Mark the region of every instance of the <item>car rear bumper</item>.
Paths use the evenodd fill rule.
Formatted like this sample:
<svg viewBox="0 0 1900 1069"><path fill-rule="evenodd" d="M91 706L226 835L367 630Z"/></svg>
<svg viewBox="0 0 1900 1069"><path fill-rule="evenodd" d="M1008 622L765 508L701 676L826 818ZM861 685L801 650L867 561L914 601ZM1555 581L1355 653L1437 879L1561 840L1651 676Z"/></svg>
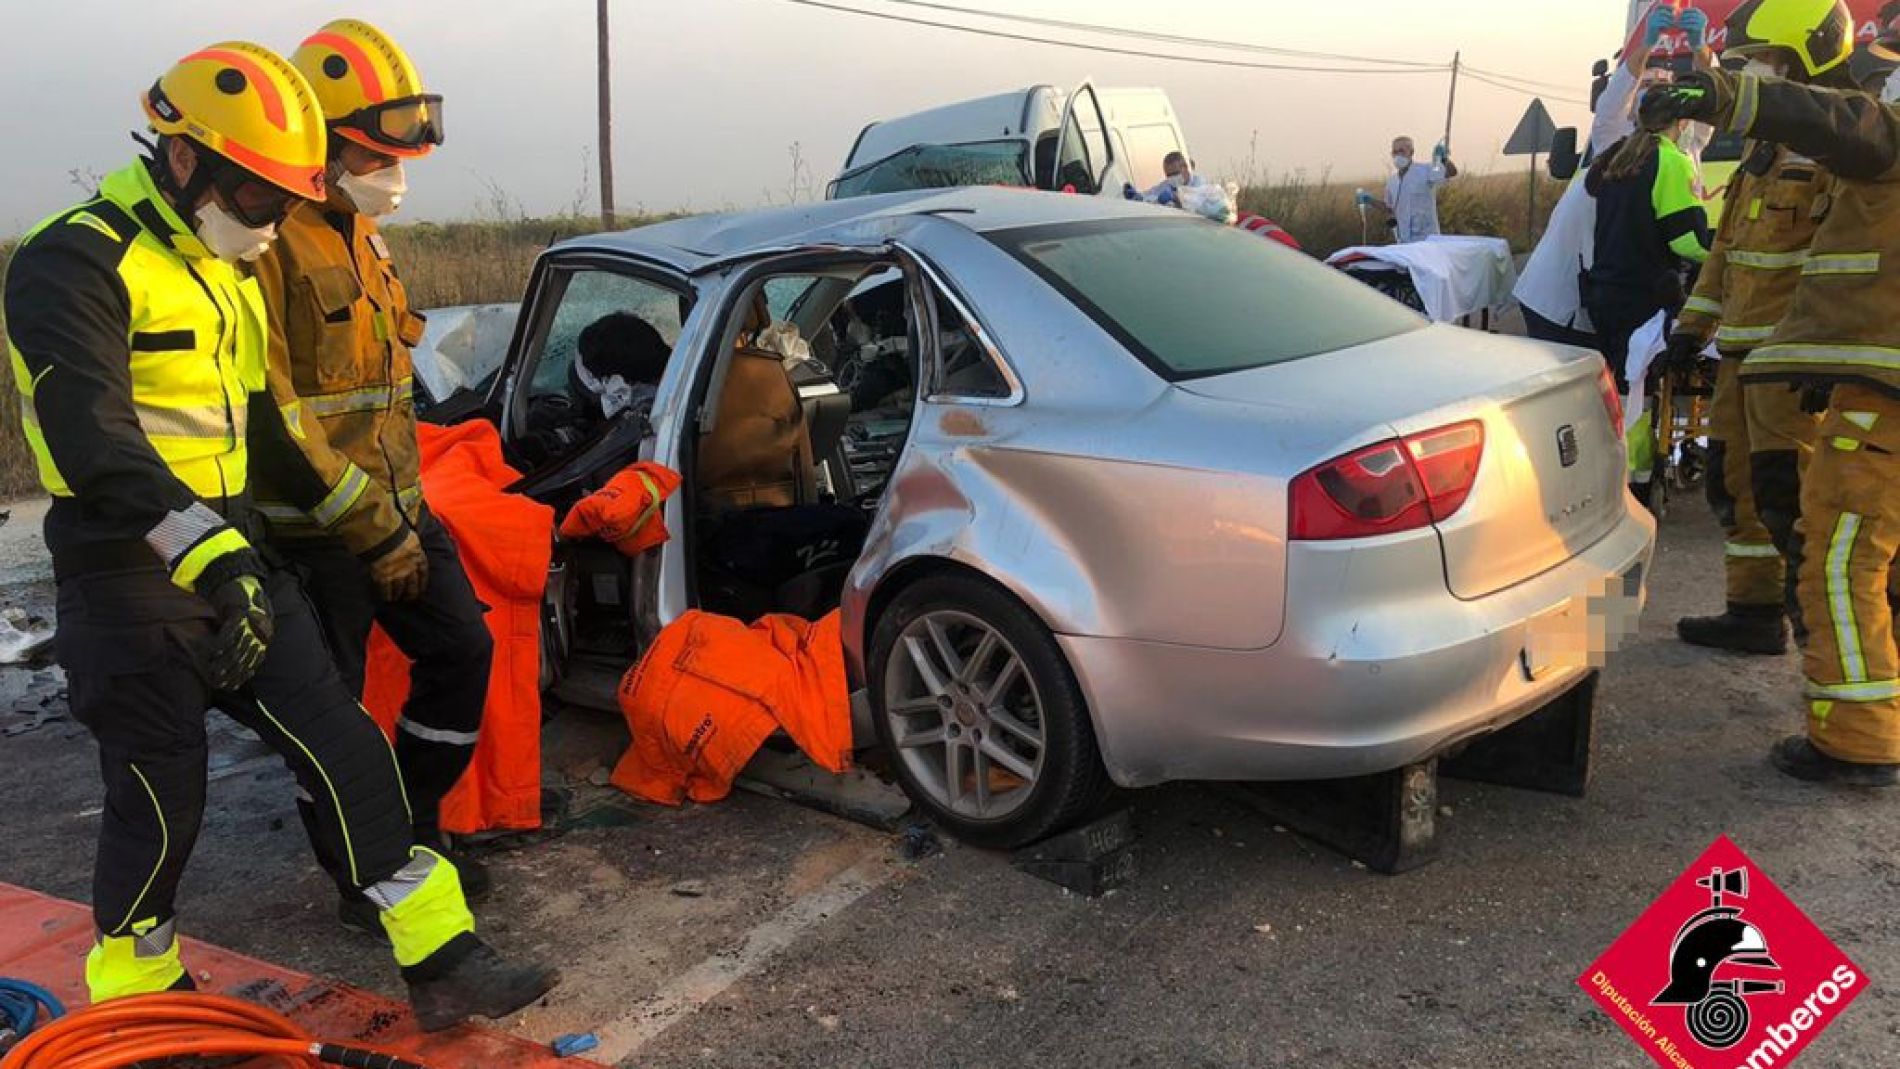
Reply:
<svg viewBox="0 0 1900 1069"><path fill-rule="evenodd" d="M1332 778L1375 773L1425 759L1460 741L1502 728L1556 699L1582 680L1635 625L1654 541L1654 521L1626 494L1624 519L1603 538L1542 575L1477 600L1459 601L1447 591L1435 544L1412 560L1401 551L1298 544L1290 561L1285 632L1273 646L1256 651L1232 651L1124 640L1058 636L1087 697L1107 769L1118 785L1136 787L1174 780L1280 780ZM1595 629L1596 640L1582 636L1570 658L1552 657L1549 621L1557 616Z"/></svg>

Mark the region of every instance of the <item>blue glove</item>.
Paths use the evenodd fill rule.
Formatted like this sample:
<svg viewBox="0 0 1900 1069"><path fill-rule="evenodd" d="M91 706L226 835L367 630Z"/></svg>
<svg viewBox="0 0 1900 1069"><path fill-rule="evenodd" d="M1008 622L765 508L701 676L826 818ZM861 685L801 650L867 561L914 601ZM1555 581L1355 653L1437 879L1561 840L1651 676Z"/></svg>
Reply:
<svg viewBox="0 0 1900 1069"><path fill-rule="evenodd" d="M1435 164L1444 165L1448 160L1448 150L1445 144L1441 142L1434 147L1433 152L1433 159Z"/></svg>
<svg viewBox="0 0 1900 1069"><path fill-rule="evenodd" d="M1355 202L1358 207L1371 207L1375 202L1371 194L1365 190L1361 189L1356 192Z"/></svg>
<svg viewBox="0 0 1900 1069"><path fill-rule="evenodd" d="M1178 189L1171 183L1164 186L1157 198L1156 203L1165 206L1177 206L1179 201Z"/></svg>
<svg viewBox="0 0 1900 1069"><path fill-rule="evenodd" d="M1706 47L1710 22L1707 14L1697 8L1691 8L1682 12L1677 25L1686 33L1690 50L1699 51Z"/></svg>
<svg viewBox="0 0 1900 1069"><path fill-rule="evenodd" d="M1140 192L1134 187L1132 183L1125 183L1123 192L1125 200L1138 201L1142 199Z"/></svg>
<svg viewBox="0 0 1900 1069"><path fill-rule="evenodd" d="M1676 11L1659 2L1651 11L1645 23L1643 42L1645 48L1652 49L1656 47L1664 34L1677 25Z"/></svg>

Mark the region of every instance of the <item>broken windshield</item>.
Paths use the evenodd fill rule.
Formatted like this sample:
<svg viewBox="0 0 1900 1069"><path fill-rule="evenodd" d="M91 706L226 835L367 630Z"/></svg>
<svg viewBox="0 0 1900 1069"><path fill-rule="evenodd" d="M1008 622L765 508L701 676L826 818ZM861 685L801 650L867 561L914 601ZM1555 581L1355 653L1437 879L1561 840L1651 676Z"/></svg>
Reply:
<svg viewBox="0 0 1900 1069"><path fill-rule="evenodd" d="M832 183L829 196L834 199L904 191L986 185L1030 186L1027 144L1019 139L951 145L916 145L846 173Z"/></svg>

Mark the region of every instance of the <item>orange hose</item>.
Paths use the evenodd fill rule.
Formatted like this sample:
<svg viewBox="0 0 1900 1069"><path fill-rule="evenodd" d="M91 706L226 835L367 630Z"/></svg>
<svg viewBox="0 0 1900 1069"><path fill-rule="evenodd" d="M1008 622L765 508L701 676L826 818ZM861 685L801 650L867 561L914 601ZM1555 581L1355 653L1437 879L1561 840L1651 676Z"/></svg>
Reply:
<svg viewBox="0 0 1900 1069"><path fill-rule="evenodd" d="M116 1069L143 1060L171 1057L251 1055L271 1058L270 1064L300 1068L323 1065L314 1054L317 1040L280 1013L259 1005L227 997L194 993L168 993L117 999L79 1011L37 1030L0 1061L0 1069Z"/></svg>

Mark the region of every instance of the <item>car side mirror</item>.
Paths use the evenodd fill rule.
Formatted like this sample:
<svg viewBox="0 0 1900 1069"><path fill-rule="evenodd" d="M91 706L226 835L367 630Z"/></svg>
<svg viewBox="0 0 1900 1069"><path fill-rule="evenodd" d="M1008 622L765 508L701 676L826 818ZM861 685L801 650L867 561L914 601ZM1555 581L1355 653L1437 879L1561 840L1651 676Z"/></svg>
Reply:
<svg viewBox="0 0 1900 1069"><path fill-rule="evenodd" d="M1582 161L1577 145L1578 137L1577 127L1558 129L1554 135L1549 156L1549 170L1552 177L1561 182L1567 182L1575 176L1580 168Z"/></svg>

